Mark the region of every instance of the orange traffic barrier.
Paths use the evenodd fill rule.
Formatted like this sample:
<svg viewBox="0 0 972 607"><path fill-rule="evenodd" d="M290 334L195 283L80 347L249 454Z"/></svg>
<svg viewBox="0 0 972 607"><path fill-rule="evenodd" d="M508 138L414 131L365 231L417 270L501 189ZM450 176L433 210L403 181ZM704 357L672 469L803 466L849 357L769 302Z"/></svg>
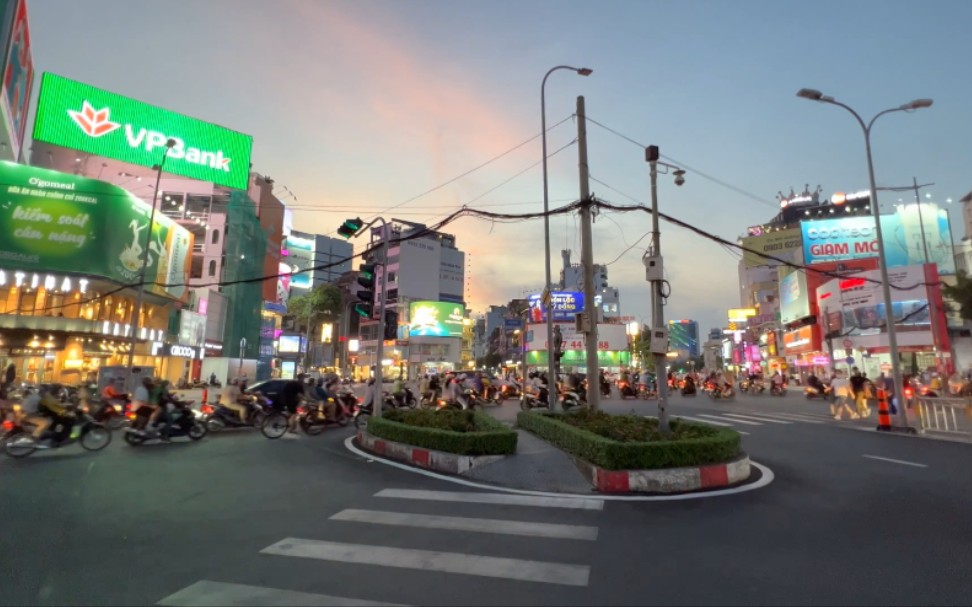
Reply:
<svg viewBox="0 0 972 607"><path fill-rule="evenodd" d="M208 402L208 388L203 388L202 395L201 404L207 404Z"/></svg>
<svg viewBox="0 0 972 607"><path fill-rule="evenodd" d="M878 390L878 425L876 429L879 431L891 431L891 420L889 406L887 396L887 391L882 389L883 390Z"/></svg>

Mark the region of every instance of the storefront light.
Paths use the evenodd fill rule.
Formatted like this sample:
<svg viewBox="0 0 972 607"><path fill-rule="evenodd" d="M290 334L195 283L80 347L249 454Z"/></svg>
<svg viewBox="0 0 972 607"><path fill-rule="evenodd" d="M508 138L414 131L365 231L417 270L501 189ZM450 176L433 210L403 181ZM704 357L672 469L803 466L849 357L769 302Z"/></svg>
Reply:
<svg viewBox="0 0 972 607"><path fill-rule="evenodd" d="M37 274L33 274L31 280L30 287L31 289L35 289L38 287L39 283L39 277Z"/></svg>
<svg viewBox="0 0 972 607"><path fill-rule="evenodd" d="M82 294L86 292L88 283L89 281L83 278L79 280L79 289Z"/></svg>
<svg viewBox="0 0 972 607"><path fill-rule="evenodd" d="M49 291L54 289L56 285L55 277L52 275L46 275L44 283L44 288Z"/></svg>
<svg viewBox="0 0 972 607"><path fill-rule="evenodd" d="M24 272L16 272L15 275L15 285L16 287L20 287L24 284L23 283L25 276L26 276Z"/></svg>

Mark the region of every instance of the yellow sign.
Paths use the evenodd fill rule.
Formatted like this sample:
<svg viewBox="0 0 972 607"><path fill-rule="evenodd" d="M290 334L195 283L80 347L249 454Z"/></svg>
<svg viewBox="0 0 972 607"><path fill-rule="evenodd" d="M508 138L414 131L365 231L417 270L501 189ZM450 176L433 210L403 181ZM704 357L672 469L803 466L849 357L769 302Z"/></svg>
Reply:
<svg viewBox="0 0 972 607"><path fill-rule="evenodd" d="M730 322L729 325L729 330L731 331L735 331L737 328L737 326L735 322Z"/></svg>
<svg viewBox="0 0 972 607"><path fill-rule="evenodd" d="M744 248L743 257L745 267L772 266L780 265L780 260L796 264L803 264L802 234L801 228L793 228L765 233L761 235L742 238L740 243ZM774 259L766 257L760 254L771 255Z"/></svg>
<svg viewBox="0 0 972 607"><path fill-rule="evenodd" d="M749 317L756 316L757 312L754 308L747 308L743 309L729 309L727 314L729 322L734 322L745 323Z"/></svg>

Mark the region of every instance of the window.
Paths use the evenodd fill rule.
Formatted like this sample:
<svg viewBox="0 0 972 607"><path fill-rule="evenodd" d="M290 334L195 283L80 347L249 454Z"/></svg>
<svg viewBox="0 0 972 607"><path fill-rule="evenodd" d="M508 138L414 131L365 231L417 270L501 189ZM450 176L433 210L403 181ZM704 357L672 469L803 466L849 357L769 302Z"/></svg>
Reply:
<svg viewBox="0 0 972 607"><path fill-rule="evenodd" d="M208 275L213 278L216 274L216 261L214 260L210 260L209 262L209 266Z"/></svg>
<svg viewBox="0 0 972 607"><path fill-rule="evenodd" d="M388 275L388 282L395 282L396 278L396 272L389 272Z"/></svg>
<svg viewBox="0 0 972 607"><path fill-rule="evenodd" d="M211 236L211 244L216 244L218 243L219 235L219 231L217 230L213 230Z"/></svg>

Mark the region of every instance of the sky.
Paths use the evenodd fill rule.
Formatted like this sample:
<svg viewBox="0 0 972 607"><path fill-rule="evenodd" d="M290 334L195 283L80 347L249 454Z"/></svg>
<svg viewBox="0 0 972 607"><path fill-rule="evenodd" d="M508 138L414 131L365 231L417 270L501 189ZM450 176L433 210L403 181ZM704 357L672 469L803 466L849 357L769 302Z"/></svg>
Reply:
<svg viewBox="0 0 972 607"><path fill-rule="evenodd" d="M540 84L548 69L563 64L594 69L588 78L561 69L550 76L546 88L549 159L549 205L554 209L579 199L576 97L585 98L592 193L616 204L648 203L649 181L643 145L658 145L667 160L688 170L681 188L667 174L659 177L659 210L733 241L749 226L768 221L779 209L775 193L820 185L825 195L868 187L862 130L845 110L795 97L801 87L816 88L855 108L866 117L917 98L934 98L933 108L883 117L873 129L874 162L879 186L909 185L916 176L937 203L952 197L953 235L957 243L964 235L957 200L972 190L969 56L972 3L959 0L922 3L887 0L796 2L503 0L495 2L234 0L146 2L134 0L28 0L33 66L254 135L253 168L290 189L283 197L303 230L329 234L347 217L383 216L433 224L462 205L502 213L542 212ZM543 221L489 222L465 217L445 228L467 254L467 300L477 313L544 285ZM661 241L671 291L664 317L698 319L702 331L726 325L726 309L739 306L738 258L712 242L663 222ZM651 216L640 213L600 213L594 224L594 261L608 265L610 283L621 290L621 313L650 322L649 291L641 261ZM580 258L578 218L558 215L550 220L553 274L556 281L564 247ZM510 153L456 181L452 179L514 148ZM881 206L903 195L887 194Z"/></svg>

